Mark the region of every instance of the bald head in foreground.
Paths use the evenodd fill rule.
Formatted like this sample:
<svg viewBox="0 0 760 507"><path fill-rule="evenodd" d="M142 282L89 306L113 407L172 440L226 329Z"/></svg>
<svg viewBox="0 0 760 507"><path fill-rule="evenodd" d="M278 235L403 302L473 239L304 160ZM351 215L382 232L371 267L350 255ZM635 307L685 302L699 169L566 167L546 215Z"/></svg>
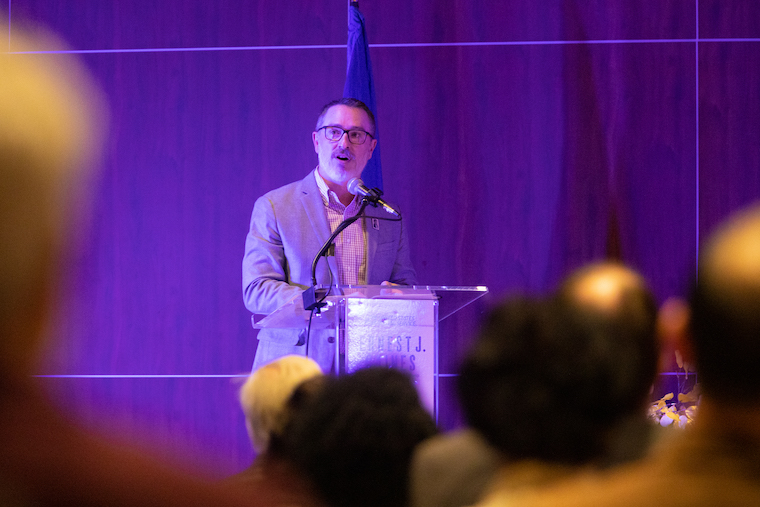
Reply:
<svg viewBox="0 0 760 507"><path fill-rule="evenodd" d="M587 265L573 272L561 285L557 296L562 306L568 309L568 317L586 333L613 350L615 361L615 373L608 378L610 394L604 401L605 407L625 415L610 434L607 442L603 466L611 466L642 457L652 440L651 426L646 415L649 393L656 376L659 353L659 344L656 334L657 308L655 300L646 280L630 267L614 262L600 262Z"/></svg>
<svg viewBox="0 0 760 507"><path fill-rule="evenodd" d="M735 506L760 505L760 372L757 366L760 361L760 206L754 206L735 215L718 229L701 251L697 280L693 286L687 307L671 308L665 317L670 322L667 326L676 346L688 361L696 364L703 393L694 423L671 440L661 442L645 460L607 475L592 475L542 494L520 499L519 505L544 506L554 505L573 506L650 506L655 498L666 493L668 506Z"/></svg>
<svg viewBox="0 0 760 507"><path fill-rule="evenodd" d="M599 262L582 267L570 274L560 287L559 292L561 297L575 306L611 316L621 312L638 313L640 318L647 318L653 303L646 281L637 273L631 269L621 264L612 262Z"/></svg>

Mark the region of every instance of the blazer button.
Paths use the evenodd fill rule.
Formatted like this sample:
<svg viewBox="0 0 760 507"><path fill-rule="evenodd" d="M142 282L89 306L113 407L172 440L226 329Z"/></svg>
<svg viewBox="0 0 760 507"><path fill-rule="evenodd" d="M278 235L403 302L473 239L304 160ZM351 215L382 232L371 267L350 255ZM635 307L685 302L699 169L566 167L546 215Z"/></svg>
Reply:
<svg viewBox="0 0 760 507"><path fill-rule="evenodd" d="M328 343L334 343L335 341L335 337L333 336L329 336L327 339Z"/></svg>

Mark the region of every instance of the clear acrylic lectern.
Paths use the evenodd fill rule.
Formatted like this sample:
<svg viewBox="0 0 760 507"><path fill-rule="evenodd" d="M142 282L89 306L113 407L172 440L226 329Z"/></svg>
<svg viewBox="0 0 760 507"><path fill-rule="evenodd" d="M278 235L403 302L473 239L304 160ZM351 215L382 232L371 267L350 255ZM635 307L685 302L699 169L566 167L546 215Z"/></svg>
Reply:
<svg viewBox="0 0 760 507"><path fill-rule="evenodd" d="M335 371L340 375L368 365L380 365L405 370L413 377L423 402L438 420L438 323L489 292L485 286L464 287L460 286L390 286L367 285L351 286L317 287L327 291L326 306L311 317L311 329L336 329L336 358ZM256 328L293 328L302 329L308 327L311 312L303 308L303 299L299 296L255 323Z"/></svg>

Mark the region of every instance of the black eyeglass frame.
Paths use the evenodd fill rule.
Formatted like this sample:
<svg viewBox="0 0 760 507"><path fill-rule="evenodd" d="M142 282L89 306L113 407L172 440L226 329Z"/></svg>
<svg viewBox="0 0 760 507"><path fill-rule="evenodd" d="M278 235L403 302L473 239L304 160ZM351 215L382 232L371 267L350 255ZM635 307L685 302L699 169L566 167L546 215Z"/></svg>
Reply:
<svg viewBox="0 0 760 507"><path fill-rule="evenodd" d="M367 136L374 138L372 134L361 129L353 129L347 130L337 126L331 125L327 125L320 127L317 131L329 128L339 130L342 132L338 138L334 139L329 139L325 132L325 137L328 141L333 142L340 142L340 141L344 135L349 134L348 139L351 144L358 145L362 145L366 142ZM366 135L365 136L362 141L363 142L358 143L351 140L350 132L360 132Z"/></svg>

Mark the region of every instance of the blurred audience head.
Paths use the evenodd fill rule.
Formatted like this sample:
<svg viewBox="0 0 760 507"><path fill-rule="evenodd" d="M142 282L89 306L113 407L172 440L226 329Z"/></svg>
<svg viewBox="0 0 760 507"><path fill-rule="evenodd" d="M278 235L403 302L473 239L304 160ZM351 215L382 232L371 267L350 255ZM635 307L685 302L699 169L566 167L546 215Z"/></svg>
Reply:
<svg viewBox="0 0 760 507"><path fill-rule="evenodd" d="M760 206L756 205L734 215L714 233L701 251L697 280L690 295L691 318L691 344L704 395L717 400L756 404L760 402L760 370L757 365L760 354Z"/></svg>
<svg viewBox="0 0 760 507"><path fill-rule="evenodd" d="M468 422L509 460L533 459L562 464L586 464L605 458L609 438L616 425L634 411L643 413L644 403L656 371L657 349L655 334L656 307L642 279L622 266L604 264L585 268L571 275L556 296L545 300L519 296L510 298L490 313L474 346L463 363L459 380L460 399Z"/></svg>
<svg viewBox="0 0 760 507"><path fill-rule="evenodd" d="M614 362L605 374L609 386L604 405L616 412L639 412L644 404L656 375L659 350L656 332L657 316L657 305L647 283L638 273L618 263L603 262L588 265L575 271L562 283L556 296L561 306L567 309L566 317L573 321L574 327L587 334L597 348L604 351L604 356Z"/></svg>
<svg viewBox="0 0 760 507"><path fill-rule="evenodd" d="M409 465L413 451L417 444L437 432L433 419L422 405L413 383L407 374L397 370L377 367L369 367L344 376L328 379L297 417L292 418L286 432L286 447L291 458L313 482L327 504L336 507L346 507L360 505L370 507L401 507L408 504Z"/></svg>
<svg viewBox="0 0 760 507"><path fill-rule="evenodd" d="M0 27L0 38L10 42L10 53L0 53L0 214L0 337L0 375L28 375L39 355L42 339L46 334L63 266L70 252L68 244L78 227L78 210L100 139L102 110L99 106L102 97L78 61L65 54L33 54L13 53L60 49L61 43L38 29L33 38L16 27L10 39L5 28Z"/></svg>
<svg viewBox="0 0 760 507"><path fill-rule="evenodd" d="M121 440L117 445L79 425L49 402L48 393L33 375L43 352L50 352L43 340L50 333L55 312L61 305L60 292L83 228L92 177L105 124L105 100L76 58L61 52L62 44L37 26L33 31L22 28L22 21L15 17L12 36L7 33L8 20L0 20L0 39L10 44L10 51L0 53L0 338L0 476L0 505L183 505L262 505L269 495L265 489L255 498L242 499L200 479L183 474L176 464L159 462Z"/></svg>
<svg viewBox="0 0 760 507"><path fill-rule="evenodd" d="M295 355L289 355L277 359L259 368L251 374L241 389L239 396L241 407L245 415L247 429L255 452L259 454L267 451L273 436L280 435L286 425L288 412L287 407L288 401L296 388L306 380L322 375L319 365L313 360L307 357Z"/></svg>

